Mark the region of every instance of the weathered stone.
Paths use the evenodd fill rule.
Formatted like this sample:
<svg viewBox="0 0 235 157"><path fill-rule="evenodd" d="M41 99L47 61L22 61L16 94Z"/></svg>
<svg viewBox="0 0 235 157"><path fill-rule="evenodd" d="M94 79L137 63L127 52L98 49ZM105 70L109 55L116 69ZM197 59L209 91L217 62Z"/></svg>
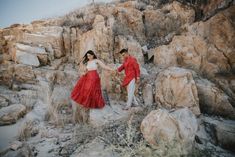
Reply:
<svg viewBox="0 0 235 157"><path fill-rule="evenodd" d="M165 110L153 110L155 111L151 111L144 119L141 124L141 132L142 132L144 137L151 145L156 146L159 144L157 143L161 141L159 140L171 141L174 139L179 139L179 133L177 127L177 121Z"/></svg>
<svg viewBox="0 0 235 157"><path fill-rule="evenodd" d="M30 66L19 64L20 65L15 65L14 72L14 79L19 82L24 83L28 82L30 83L35 82L35 77L32 67Z"/></svg>
<svg viewBox="0 0 235 157"><path fill-rule="evenodd" d="M26 107L24 105L18 104L13 104L15 105L11 105L7 107L5 107L0 109L0 125L7 125L11 124L16 123L17 120L26 114Z"/></svg>
<svg viewBox="0 0 235 157"><path fill-rule="evenodd" d="M54 107L59 109L61 107L65 105L69 105L70 103L70 94L71 90L64 86L55 86L51 96L51 105Z"/></svg>
<svg viewBox="0 0 235 157"><path fill-rule="evenodd" d="M89 118L89 122L92 126L96 127L100 127L111 123L114 121L120 120L125 121L135 112L139 112L142 110L138 107L135 107L131 108L131 110L126 111L122 109L123 107L124 106L117 104L113 104L111 101L111 106L107 105L102 109L92 109L90 112Z"/></svg>
<svg viewBox="0 0 235 157"><path fill-rule="evenodd" d="M154 57L154 62L158 67L162 67L177 66L177 57L174 51L168 46L163 45L163 46L157 48L150 51L153 51Z"/></svg>
<svg viewBox="0 0 235 157"><path fill-rule="evenodd" d="M115 24L113 28L113 30L115 34L128 35L134 36L136 40L142 44L145 42L145 30L142 18L143 13L138 10L133 8L128 8L118 7L114 9L114 14L116 18Z"/></svg>
<svg viewBox="0 0 235 157"><path fill-rule="evenodd" d="M14 65L2 64L0 66L0 84L4 85L8 85L6 86L11 87L12 83L13 74L14 70Z"/></svg>
<svg viewBox="0 0 235 157"><path fill-rule="evenodd" d="M170 109L174 108L187 107L192 110L194 114L198 115L200 114L199 103L198 95L196 86L192 76L192 73L188 70L181 68L173 67L171 67L159 73L155 82L156 90L155 100L156 102L161 104L162 106Z"/></svg>
<svg viewBox="0 0 235 157"><path fill-rule="evenodd" d="M113 43L112 30L107 26L108 27L105 26L104 17L100 15L97 15L95 21L94 25L94 29L91 30L81 35L81 36L78 41L78 52L74 53L75 57L77 61L75 62L79 63L84 55L88 50L93 50L96 54L98 58L103 60L107 63L111 63L113 58L113 56L111 52L113 51Z"/></svg>
<svg viewBox="0 0 235 157"><path fill-rule="evenodd" d="M143 91L143 95L144 103L146 106L150 106L153 105L153 88L151 84L146 84L144 87Z"/></svg>
<svg viewBox="0 0 235 157"><path fill-rule="evenodd" d="M127 37L127 38L123 36L117 36L115 39L116 45L115 58L120 58L119 51L124 48L127 48L128 49L128 53L135 57L139 63L143 64L144 62L142 50L141 45L135 40L130 36Z"/></svg>
<svg viewBox="0 0 235 157"><path fill-rule="evenodd" d="M40 64L40 63L36 55L28 53L23 51L17 50L16 53L16 61L21 64L29 65L38 67Z"/></svg>
<svg viewBox="0 0 235 157"><path fill-rule="evenodd" d="M194 20L195 14L193 9L185 7L185 6L176 1L172 1L174 2L166 5L162 8L157 10L149 9L148 9L144 11L144 17L145 27L147 27L146 31L147 35L150 39L155 37L159 38L164 37L173 32L179 31L182 25L186 24L187 23L192 23Z"/></svg>
<svg viewBox="0 0 235 157"><path fill-rule="evenodd" d="M205 79L196 79L196 84L198 93L200 108L203 113L205 113L222 116L226 117L235 118L235 111L233 107L230 103L229 101L229 97L222 91L218 88L217 88L215 84L212 83Z"/></svg>
<svg viewBox="0 0 235 157"><path fill-rule="evenodd" d="M149 113L144 119L141 124L141 133L142 131L144 137L153 147L157 147L162 144L172 144L175 142L183 146L181 147L187 151L190 151L192 148L194 140L195 135L198 128L198 125L197 120L194 114L187 108L183 108L170 113L168 111L159 109L160 110L155 110Z"/></svg>
<svg viewBox="0 0 235 157"><path fill-rule="evenodd" d="M22 142L18 141L14 141L11 145L10 148L15 151L16 150L17 150L22 147L23 143L22 145Z"/></svg>
<svg viewBox="0 0 235 157"><path fill-rule="evenodd" d="M179 36L174 36L171 43L167 46L161 46L157 48L154 56L156 57L154 61L158 65L165 67L176 64L183 67L192 69L196 71L206 75L208 77L212 78L218 73L226 73L234 69L234 63L235 61L233 53L234 45L234 39L233 37L235 33L233 23L231 22L233 18L232 14L234 13L234 5L228 9L218 14L209 20L205 22L193 23L195 24L185 27L189 31L184 34ZM164 50L165 52L172 56L167 58L167 62L162 59L161 60L161 56L165 56ZM223 37L220 36L224 33Z"/></svg>
<svg viewBox="0 0 235 157"><path fill-rule="evenodd" d="M45 48L32 46L28 45L20 44L21 43L16 43L16 49L26 52L34 54L47 54L47 51L46 53Z"/></svg>
<svg viewBox="0 0 235 157"><path fill-rule="evenodd" d="M234 151L235 141L234 137L235 135L235 125L234 121L228 120L217 120L209 117L205 117L202 119L206 126L206 130L208 131L208 134L210 134L215 142L216 146L218 144L224 148L229 150Z"/></svg>
<svg viewBox="0 0 235 157"><path fill-rule="evenodd" d="M97 156L102 157L121 157L118 155L119 154L115 152L110 149L106 150L106 144L101 140L97 138L95 139L90 143L86 144L86 145L83 149L79 149L74 152L71 156L72 157L81 157L79 156L84 157L82 156L87 157L99 157Z"/></svg>
<svg viewBox="0 0 235 157"><path fill-rule="evenodd" d="M57 58L59 58L65 55L63 42L63 38L62 34L63 32L63 28L61 27L55 26L51 26L49 27L38 27L34 28L33 33L24 33L22 38L21 41L28 44L41 45L47 49L50 50L50 45L52 46L53 50L53 52L48 51L55 54L53 55Z"/></svg>
<svg viewBox="0 0 235 157"><path fill-rule="evenodd" d="M8 106L9 102L9 100L4 97L0 95L0 108Z"/></svg>

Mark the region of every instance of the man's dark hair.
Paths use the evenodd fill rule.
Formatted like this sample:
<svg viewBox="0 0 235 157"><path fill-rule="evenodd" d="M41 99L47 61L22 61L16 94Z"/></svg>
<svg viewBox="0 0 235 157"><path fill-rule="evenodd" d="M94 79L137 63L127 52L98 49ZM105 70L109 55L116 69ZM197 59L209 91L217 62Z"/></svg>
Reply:
<svg viewBox="0 0 235 157"><path fill-rule="evenodd" d="M119 53L121 54L126 53L128 53L128 49L122 49Z"/></svg>

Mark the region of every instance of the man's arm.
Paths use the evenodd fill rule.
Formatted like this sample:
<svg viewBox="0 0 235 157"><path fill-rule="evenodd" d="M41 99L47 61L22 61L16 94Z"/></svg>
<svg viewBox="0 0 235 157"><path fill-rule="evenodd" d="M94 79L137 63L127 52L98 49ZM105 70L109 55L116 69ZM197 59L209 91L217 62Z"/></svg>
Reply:
<svg viewBox="0 0 235 157"><path fill-rule="evenodd" d="M136 76L138 79L140 76L140 70L139 65L136 59L135 60L133 64Z"/></svg>
<svg viewBox="0 0 235 157"><path fill-rule="evenodd" d="M124 70L124 63L117 69L118 72L122 72L120 71Z"/></svg>

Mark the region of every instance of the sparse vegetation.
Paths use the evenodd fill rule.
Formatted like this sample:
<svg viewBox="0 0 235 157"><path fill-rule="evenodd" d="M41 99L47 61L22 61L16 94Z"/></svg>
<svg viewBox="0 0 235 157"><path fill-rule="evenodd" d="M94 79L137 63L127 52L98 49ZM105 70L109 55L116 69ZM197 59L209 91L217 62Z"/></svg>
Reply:
<svg viewBox="0 0 235 157"><path fill-rule="evenodd" d="M35 121L26 121L21 128L20 133L19 131L18 139L21 141L25 141L29 138L34 136L38 134L39 130L37 126L37 122Z"/></svg>

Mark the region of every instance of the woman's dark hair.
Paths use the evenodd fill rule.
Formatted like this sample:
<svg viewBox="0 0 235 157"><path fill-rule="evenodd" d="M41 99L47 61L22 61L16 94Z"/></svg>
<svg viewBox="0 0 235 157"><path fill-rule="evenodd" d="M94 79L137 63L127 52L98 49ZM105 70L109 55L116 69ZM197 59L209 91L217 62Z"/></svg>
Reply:
<svg viewBox="0 0 235 157"><path fill-rule="evenodd" d="M122 49L119 53L121 54L126 53L128 53L128 49Z"/></svg>
<svg viewBox="0 0 235 157"><path fill-rule="evenodd" d="M87 51L83 58L83 64L86 64L88 61L89 60L87 56L88 54L93 55L93 58L96 59L97 59L97 57L93 51L92 50L88 50L90 51Z"/></svg>

